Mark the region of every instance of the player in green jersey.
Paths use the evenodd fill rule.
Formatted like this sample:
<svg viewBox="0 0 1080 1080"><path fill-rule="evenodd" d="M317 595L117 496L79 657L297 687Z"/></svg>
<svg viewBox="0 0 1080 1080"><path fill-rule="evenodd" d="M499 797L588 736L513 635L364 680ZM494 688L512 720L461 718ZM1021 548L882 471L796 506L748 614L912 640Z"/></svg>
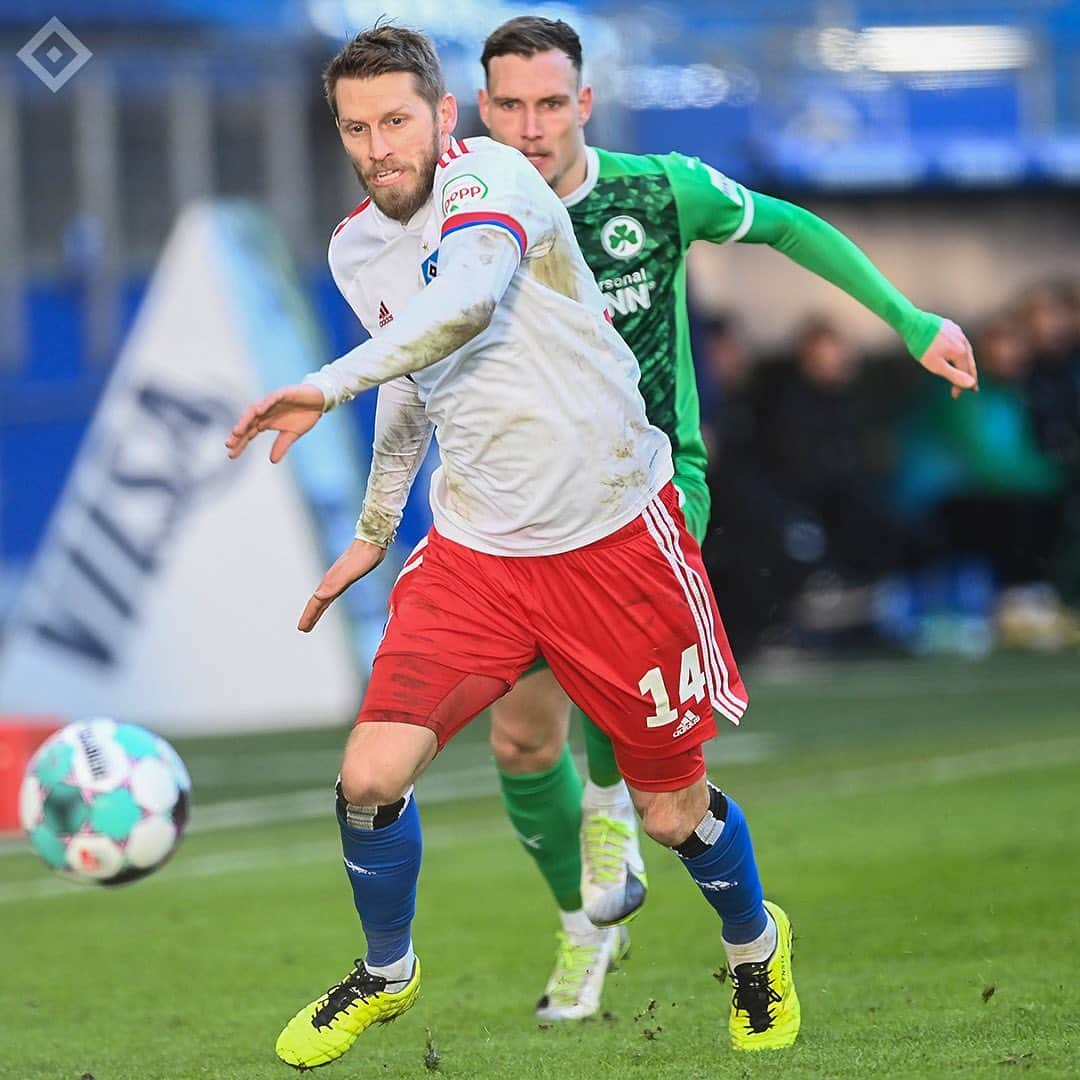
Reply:
<svg viewBox="0 0 1080 1080"><path fill-rule="evenodd" d="M710 519L706 464L687 315L685 255L692 241L765 243L849 293L885 320L924 367L952 383L954 396L976 385L976 370L970 346L957 325L915 307L885 279L853 243L821 219L798 206L751 191L697 159L676 153L659 156L615 153L587 146L583 132L592 110L592 89L581 82L581 44L575 31L564 22L524 16L501 25L487 38L482 57L487 87L478 94L481 117L493 137L524 152L567 206L580 246L605 296L615 324L640 361L642 391L650 420L670 435L687 524L700 542ZM584 788L566 746L571 705L547 669L534 670L493 706L492 740L508 814L527 851L534 857L561 910L563 925L556 968L536 1011L546 1019L578 1018L596 1011L605 971L627 948L624 924L645 901L645 879L633 810L607 738L585 720L588 779ZM753 1031L751 1045L769 1045L770 1033ZM774 1030L787 1023L774 1015Z"/></svg>

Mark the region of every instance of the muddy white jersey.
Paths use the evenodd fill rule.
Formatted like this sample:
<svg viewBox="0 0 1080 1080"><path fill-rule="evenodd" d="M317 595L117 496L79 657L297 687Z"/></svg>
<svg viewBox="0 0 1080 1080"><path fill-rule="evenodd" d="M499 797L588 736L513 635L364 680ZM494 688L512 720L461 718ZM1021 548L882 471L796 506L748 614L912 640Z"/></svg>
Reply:
<svg viewBox="0 0 1080 1080"><path fill-rule="evenodd" d="M668 437L647 421L636 359L610 323L602 296L581 254L567 212L535 168L517 151L486 138L454 140L437 165L432 198L405 224L389 219L368 199L336 228L328 258L337 285L373 339L308 378L322 389L329 408L374 385L388 383L380 395L373 464L364 515L395 527L433 424L442 462L432 479L430 495L435 527L443 535L475 550L504 555L548 555L580 547L612 533L636 517L673 474Z"/></svg>

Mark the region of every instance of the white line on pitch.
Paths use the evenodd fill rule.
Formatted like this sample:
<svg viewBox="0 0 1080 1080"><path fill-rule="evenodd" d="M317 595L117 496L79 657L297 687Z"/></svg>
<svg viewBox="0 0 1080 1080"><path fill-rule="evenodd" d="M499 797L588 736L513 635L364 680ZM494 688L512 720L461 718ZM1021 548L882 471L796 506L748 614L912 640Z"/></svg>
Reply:
<svg viewBox="0 0 1080 1080"><path fill-rule="evenodd" d="M784 795L818 792L828 795L851 795L924 783L939 784L1072 763L1080 759L1080 737L1066 737L1031 743L1017 743L959 754L940 755L919 761L819 772L812 779L790 778L784 781ZM211 805L197 810L191 832L212 832L241 826L274 824L322 817L331 813L332 796L326 788ZM462 798L464 787L472 797L495 792L494 771L486 766L445 773L445 778L433 776L423 779L418 793L421 803L434 803ZM56 877L40 881L0 886L0 900L23 898L21 893L9 896L10 890L21 890L24 884L42 889L41 896L71 892L71 885ZM24 839L0 841L0 855L29 854ZM425 838L435 837L438 826L425 827ZM198 857L228 861L228 855ZM247 852L254 859L266 857L262 853ZM732 758L725 746L722 756L729 762ZM174 870L165 876L166 881L178 871ZM765 751L765 741L758 746Z"/></svg>
<svg viewBox="0 0 1080 1080"><path fill-rule="evenodd" d="M170 884L179 880L226 876L236 872L258 871L318 864L330 866L340 862L341 852L337 844L304 842L283 847L246 848L177 858L176 862L138 883L140 891L150 887ZM112 894L112 890L82 885L54 875L0 886L0 904L68 897L94 902L94 898ZM426 849L438 849L476 842L485 842L500 832L512 837L510 826L501 819L472 825L466 830L451 825L433 825L424 829L424 841Z"/></svg>
<svg viewBox="0 0 1080 1080"><path fill-rule="evenodd" d="M208 832L237 827L265 825L330 816L333 812L332 785L271 796L262 796L211 803L202 807L196 802L189 833ZM479 763L461 765L452 760L437 763L419 782L417 792L422 805L433 804L497 794L499 789L496 770L492 762L486 759ZM776 752L778 740L772 735L739 732L706 746L706 760L744 763L763 760ZM25 842L20 839L10 840L0 840L0 856L26 852ZM578 758L578 768L584 770L584 758ZM263 777L266 772L257 764L256 771Z"/></svg>

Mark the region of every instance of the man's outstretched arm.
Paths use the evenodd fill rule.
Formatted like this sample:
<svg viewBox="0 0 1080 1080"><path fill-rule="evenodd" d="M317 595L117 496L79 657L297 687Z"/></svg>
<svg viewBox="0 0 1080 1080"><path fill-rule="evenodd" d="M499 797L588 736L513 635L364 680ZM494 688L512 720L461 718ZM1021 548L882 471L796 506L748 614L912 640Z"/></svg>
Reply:
<svg viewBox="0 0 1080 1080"><path fill-rule="evenodd" d="M374 386L428 367L462 347L486 329L520 262L520 250L512 238L500 230L476 228L443 239L439 252L439 276L410 300L404 310L384 332L306 378L305 382L321 389L327 410Z"/></svg>
<svg viewBox="0 0 1080 1080"><path fill-rule="evenodd" d="M280 461L291 445L315 425L322 413L372 387L432 365L463 346L486 329L520 262L521 252L517 243L500 229L470 228L445 238L440 247L440 274L431 284L415 295L388 330L305 378L303 384L279 389L247 409L226 442L230 457L237 458L260 431L279 431L270 455L273 462Z"/></svg>
<svg viewBox="0 0 1080 1080"><path fill-rule="evenodd" d="M977 389L977 371L971 347L961 329L952 321L919 309L890 282L856 244L830 224L804 208L760 193L753 192L753 220L740 241L768 244L805 268L836 285L879 316L900 335L911 354L928 370L952 383L954 397L964 390Z"/></svg>

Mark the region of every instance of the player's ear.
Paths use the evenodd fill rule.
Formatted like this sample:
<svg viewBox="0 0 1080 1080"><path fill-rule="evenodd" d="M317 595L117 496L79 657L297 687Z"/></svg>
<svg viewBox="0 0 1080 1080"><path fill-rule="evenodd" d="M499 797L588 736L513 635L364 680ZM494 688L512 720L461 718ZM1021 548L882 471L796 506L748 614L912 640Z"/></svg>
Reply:
<svg viewBox="0 0 1080 1080"><path fill-rule="evenodd" d="M486 89L480 88L477 93L477 98L478 108L481 120L485 127L490 130L489 115L490 103L490 99Z"/></svg>
<svg viewBox="0 0 1080 1080"><path fill-rule="evenodd" d="M456 99L453 94L448 93L443 96L439 104L437 116L439 133L440 137L448 138L456 126L458 118L458 109Z"/></svg>
<svg viewBox="0 0 1080 1080"><path fill-rule="evenodd" d="M593 107L593 91L591 85L587 84L581 88L578 95L579 113L579 122L581 126L585 126L590 119Z"/></svg>

